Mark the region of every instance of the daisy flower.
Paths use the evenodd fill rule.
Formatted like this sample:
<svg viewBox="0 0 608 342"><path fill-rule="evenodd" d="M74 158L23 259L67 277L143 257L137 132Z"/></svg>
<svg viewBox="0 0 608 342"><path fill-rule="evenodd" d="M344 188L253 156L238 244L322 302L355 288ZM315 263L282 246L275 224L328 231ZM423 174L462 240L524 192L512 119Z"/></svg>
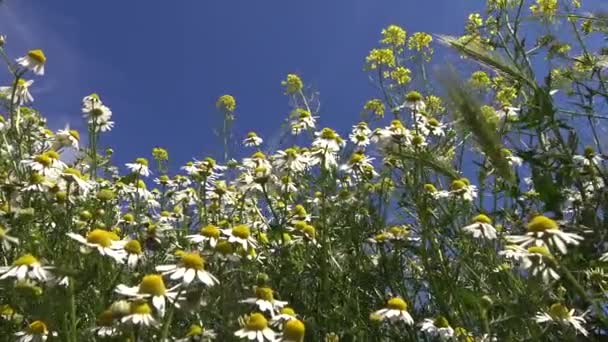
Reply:
<svg viewBox="0 0 608 342"><path fill-rule="evenodd" d="M371 140L379 144L381 148L391 149L397 146L402 145L409 145L412 136L410 132L403 124L400 120L392 120L390 126L381 129L377 129L372 133Z"/></svg>
<svg viewBox="0 0 608 342"><path fill-rule="evenodd" d="M290 124L291 126L291 133L294 135L300 134L303 131L313 129L316 127L316 122L317 116L313 116L310 112L304 109L299 108L294 110L291 114L292 120Z"/></svg>
<svg viewBox="0 0 608 342"><path fill-rule="evenodd" d="M505 250L499 252L499 255L502 255L509 259L513 259L520 262L520 268L529 272L530 275L535 276L540 276L546 284L554 279L556 280L560 279L560 275L555 271L555 260L546 246L533 246L527 249L522 248L516 245L505 246Z"/></svg>
<svg viewBox="0 0 608 342"><path fill-rule="evenodd" d="M148 274L143 277L139 285L134 287L129 287L123 284L119 284L115 290L115 292L125 296L140 299L144 299L151 298L153 305L158 311L160 316L164 316L165 309L167 301L175 303L177 297L177 293L173 291L180 286L179 284L171 288L166 289L162 276L157 274Z"/></svg>
<svg viewBox="0 0 608 342"><path fill-rule="evenodd" d="M210 224L205 226L201 227L199 234L187 235L186 238L193 243L198 244L208 242L211 247L214 248L219 240L221 233L219 227Z"/></svg>
<svg viewBox="0 0 608 342"><path fill-rule="evenodd" d="M11 266L6 266L0 267L0 280L13 277L20 281L22 280L29 279L40 281L47 281L52 279L53 277L48 271L54 268L50 266L42 266L38 259L31 254L25 254L15 260Z"/></svg>
<svg viewBox="0 0 608 342"><path fill-rule="evenodd" d="M280 326L286 322L292 320L297 319L297 317L296 313L293 308L285 306L281 308L279 314L276 315L272 317L270 325L275 327Z"/></svg>
<svg viewBox="0 0 608 342"><path fill-rule="evenodd" d="M17 245L19 244L19 239L9 235L10 229L8 229L0 223L0 244L3 248L5 250L10 250L12 246L11 247L12 244Z"/></svg>
<svg viewBox="0 0 608 342"><path fill-rule="evenodd" d="M431 135L438 136L445 136L445 131L446 125L434 118L431 118L426 121L426 127Z"/></svg>
<svg viewBox="0 0 608 342"><path fill-rule="evenodd" d="M253 297L238 301L241 303L252 304L257 306L260 311L265 312L269 312L273 317L279 309L287 305L287 302L275 300L273 294L274 291L270 288L265 286L260 286L255 288L255 297Z"/></svg>
<svg viewBox="0 0 608 342"><path fill-rule="evenodd" d="M82 244L85 250L95 249L100 254L104 256L106 255L116 260L117 262L122 263L126 255L124 248L124 241L120 241L119 237L113 232L108 231L101 229L95 229L87 233L86 238L79 234L71 233L67 233L68 236Z"/></svg>
<svg viewBox="0 0 608 342"><path fill-rule="evenodd" d="M76 186L76 188L81 190L84 195L94 186L86 181L79 170L71 168L64 168L61 173L59 177L69 184L72 184Z"/></svg>
<svg viewBox="0 0 608 342"><path fill-rule="evenodd" d="M380 320L384 320L386 319L392 322L400 321L404 322L408 325L413 325L414 322L413 319L407 310L408 306L406 302L402 298L398 297L394 297L389 299L385 308L379 310L372 313L372 317L376 317Z"/></svg>
<svg viewBox="0 0 608 342"><path fill-rule="evenodd" d="M156 270L163 273L163 275L170 275L170 279L174 280L181 279L182 283L187 286L195 279L210 287L220 283L218 279L204 269L205 263L205 259L196 252L191 252L189 253L182 253L180 263L176 265L161 265L156 267Z"/></svg>
<svg viewBox="0 0 608 342"><path fill-rule="evenodd" d="M44 75L44 69L46 61L46 57L44 53L41 49L35 49L30 51L24 56L17 59L16 58L16 62L21 66L31 71L35 74L40 76Z"/></svg>
<svg viewBox="0 0 608 342"><path fill-rule="evenodd" d="M324 128L320 131L315 133L316 138L311 145L323 151L323 153L330 152L338 152L345 144L344 140L331 128Z"/></svg>
<svg viewBox="0 0 608 342"><path fill-rule="evenodd" d="M76 130L70 129L69 124L64 129L58 130L54 137L55 139L53 147L55 149L59 149L65 147L69 147L75 150L79 150L80 133Z"/></svg>
<svg viewBox="0 0 608 342"><path fill-rule="evenodd" d="M100 314L96 321L96 326L91 329L97 336L104 337L110 337L115 336L119 333L119 329L114 326L115 322L115 318L112 310L106 310Z"/></svg>
<svg viewBox="0 0 608 342"><path fill-rule="evenodd" d="M574 316L575 310L573 309L568 309L564 304L556 303L551 305L548 311L539 311L534 318L535 322L542 324L555 324L568 327L571 326L577 332L587 337L588 332L583 326L586 322L584 318L585 314L578 316Z"/></svg>
<svg viewBox="0 0 608 342"><path fill-rule="evenodd" d="M263 142L263 139L260 137L254 132L250 132L246 135L248 136L243 140L243 144L248 147L256 147L260 146Z"/></svg>
<svg viewBox="0 0 608 342"><path fill-rule="evenodd" d="M245 319L243 328L235 332L234 335L242 339L246 339L252 341L264 342L265 341L276 341L276 334L273 330L268 327L268 322L266 318L260 313L254 313Z"/></svg>
<svg viewBox="0 0 608 342"><path fill-rule="evenodd" d="M143 158L137 158L134 163L126 163L125 166L133 173L137 174L141 176L147 177L152 173L149 169L149 164L147 159Z"/></svg>
<svg viewBox="0 0 608 342"><path fill-rule="evenodd" d="M440 338L438 339L442 341L446 341L452 339L454 335L454 330L449 324L448 320L444 316L439 316L434 319L430 318L426 318L421 325L421 331L433 337Z"/></svg>
<svg viewBox="0 0 608 342"><path fill-rule="evenodd" d="M29 87L33 84L34 80L27 80L20 78L17 82L14 96L13 103L22 106L28 103L32 103L34 99L29 91ZM13 86L6 86L4 87L0 87L0 94L8 100L13 96Z"/></svg>
<svg viewBox="0 0 608 342"><path fill-rule="evenodd" d="M281 171L287 171L302 172L308 167L309 159L305 155L301 153L295 148L288 148L284 150L278 150L272 157L272 163L275 168Z"/></svg>
<svg viewBox="0 0 608 342"><path fill-rule="evenodd" d="M398 107L398 109L404 108L408 108L413 111L418 112L424 111L426 108L426 104L423 97L419 92L415 91L411 91L405 95L405 100L402 106Z"/></svg>
<svg viewBox="0 0 608 342"><path fill-rule="evenodd" d="M454 180L451 184L451 189L449 193L450 196L461 198L466 201L470 202L474 200L477 196L477 187L471 184L467 178L459 178L461 179Z"/></svg>
<svg viewBox="0 0 608 342"><path fill-rule="evenodd" d="M243 247L246 251L250 246L255 247L257 242L252 238L250 227L244 224L235 226L231 229L227 230L222 230L223 233L228 236L228 242L233 243L237 243Z"/></svg>
<svg viewBox="0 0 608 342"><path fill-rule="evenodd" d="M50 150L38 155L37 155L30 159L23 160L21 162L32 170L37 172L47 177L54 178L59 174L62 169L66 167L65 163L60 160L60 156L55 150Z"/></svg>
<svg viewBox="0 0 608 342"><path fill-rule="evenodd" d="M127 264L129 268L135 268L140 260L141 261L144 255L140 242L137 240L130 240L124 245L124 249L127 254Z"/></svg>
<svg viewBox="0 0 608 342"><path fill-rule="evenodd" d="M352 143L356 144L359 147L364 147L368 145L370 141L370 137L372 133L368 126L365 122L361 122L355 126L354 125L351 134L348 136Z"/></svg>
<svg viewBox="0 0 608 342"><path fill-rule="evenodd" d="M305 326L303 322L295 318L288 321L283 325L283 329L282 334L278 340L278 341L283 342L303 342L305 335Z"/></svg>
<svg viewBox="0 0 608 342"><path fill-rule="evenodd" d="M29 325L25 330L15 333L15 336L18 337L17 342L35 342L46 341L50 335L54 337L58 336L56 331L49 331L46 323L40 320L36 320L29 324Z"/></svg>
<svg viewBox="0 0 608 342"><path fill-rule="evenodd" d="M130 303L130 310L129 314L121 318L121 323L128 324L137 325L149 327L155 327L160 324L156 320L152 315L152 309L146 301L141 300L137 300Z"/></svg>
<svg viewBox="0 0 608 342"><path fill-rule="evenodd" d="M192 324L189 329L184 338L178 339L174 342L187 342L198 341L202 342L214 340L218 336L214 331L210 329L206 329L200 324Z"/></svg>
<svg viewBox="0 0 608 342"><path fill-rule="evenodd" d="M551 247L555 247L563 254L567 254L567 245L578 245L584 238L576 234L563 232L561 231L557 222L545 216L538 215L528 222L527 227L527 233L523 235L511 235L506 238L511 242L517 244L521 247L524 248L530 245L541 246L545 244Z"/></svg>
<svg viewBox="0 0 608 342"><path fill-rule="evenodd" d="M479 214L473 218L473 223L462 228L464 232L471 235L475 238L480 238L484 239L493 240L497 238L497 234L496 230L492 225L492 221L489 217L484 214Z"/></svg>

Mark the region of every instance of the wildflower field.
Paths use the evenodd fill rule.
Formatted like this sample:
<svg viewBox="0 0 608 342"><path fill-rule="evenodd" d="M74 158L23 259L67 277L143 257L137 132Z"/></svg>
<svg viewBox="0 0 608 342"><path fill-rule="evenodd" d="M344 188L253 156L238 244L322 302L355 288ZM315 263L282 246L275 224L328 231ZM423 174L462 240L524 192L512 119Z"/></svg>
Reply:
<svg viewBox="0 0 608 342"><path fill-rule="evenodd" d="M35 102L29 90L44 82L47 57L43 50L13 51L10 38L0 35L0 51L8 83L0 88L0 341L321 341L608 341L608 171L606 163L608 104L608 15L584 6L581 0L490 0L453 35L407 31L398 25L385 26L361 67L378 90L345 127L325 128L318 104L324 100L306 82L306 75L287 74L281 84L291 112L285 119L279 144L268 144L254 131L241 138L232 129L239 124L238 94L219 96L215 107L224 124L218 129L217 156L197 156L185 165L176 165L161 146L134 156L132 163L114 165L112 141L104 136L117 125L102 94L82 95L82 114L87 130L48 129L42 103ZM235 158L234 144L249 157Z"/></svg>

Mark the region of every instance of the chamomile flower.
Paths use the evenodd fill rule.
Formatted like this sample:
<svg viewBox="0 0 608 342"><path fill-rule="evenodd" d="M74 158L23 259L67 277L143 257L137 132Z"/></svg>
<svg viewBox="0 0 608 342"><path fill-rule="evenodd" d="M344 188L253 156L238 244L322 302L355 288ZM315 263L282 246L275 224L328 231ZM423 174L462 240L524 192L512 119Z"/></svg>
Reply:
<svg viewBox="0 0 608 342"><path fill-rule="evenodd" d="M115 233L101 229L95 229L87 233L86 238L79 234L71 233L67 233L67 236L82 244L85 250L95 250L100 254L104 256L109 256L121 264L126 256L124 248L124 241L120 241L120 238Z"/></svg>
<svg viewBox="0 0 608 342"><path fill-rule="evenodd" d="M454 330L449 324L448 320L444 316L439 316L436 318L426 318L421 325L421 331L428 335L432 337L437 338L442 341L446 341L452 339L454 335Z"/></svg>
<svg viewBox="0 0 608 342"><path fill-rule="evenodd" d="M278 341L283 342L303 342L305 335L305 324L301 321L295 318L290 320L286 321L283 327L282 333Z"/></svg>
<svg viewBox="0 0 608 342"><path fill-rule="evenodd" d="M126 163L125 166L133 173L137 174L141 176L148 177L151 173L151 172L148 165L149 165L148 160L144 158L138 158L132 163Z"/></svg>
<svg viewBox="0 0 608 342"><path fill-rule="evenodd" d="M300 134L302 131L311 130L316 127L316 122L317 116L313 116L310 112L304 109L299 108L294 110L291 114L292 121L291 122L291 133L294 135Z"/></svg>
<svg viewBox="0 0 608 342"><path fill-rule="evenodd" d="M248 136L243 140L243 144L248 147L256 147L260 146L263 142L263 139L260 137L254 132L250 132L246 135Z"/></svg>
<svg viewBox="0 0 608 342"><path fill-rule="evenodd" d="M546 246L533 246L526 249L516 245L508 245L504 250L499 252L499 255L502 255L509 259L512 259L518 261L521 269L528 272L532 276L540 276L545 283L549 283L553 280L558 280L560 277L556 270L555 259Z"/></svg>
<svg viewBox="0 0 608 342"><path fill-rule="evenodd" d="M423 97L419 92L415 91L411 91L405 95L405 100L402 106L403 107L408 108L413 111L416 112L420 112L425 110L426 108L426 104Z"/></svg>
<svg viewBox="0 0 608 342"><path fill-rule="evenodd" d="M202 324L192 324L188 330L184 338L178 339L174 342L192 342L196 341L201 342L205 342L213 340L218 336L213 330L209 329L205 329Z"/></svg>
<svg viewBox="0 0 608 342"><path fill-rule="evenodd" d="M492 240L496 239L497 237L496 229L492 225L492 221L487 215L483 214L479 214L472 219L473 223L462 228L464 232L471 235L475 238L478 238Z"/></svg>
<svg viewBox="0 0 608 342"><path fill-rule="evenodd" d="M50 266L42 266L38 259L31 254L25 254L15 260L11 266L6 266L0 267L0 280L14 277L19 281L28 279L40 281L42 282L51 280L54 276L48 271L54 268Z"/></svg>
<svg viewBox="0 0 608 342"><path fill-rule="evenodd" d="M264 315L260 313L254 313L246 318L242 328L234 333L234 335L242 339L246 339L252 341L256 341L261 342L268 341L272 342L276 340L276 334L273 330L268 327L268 322Z"/></svg>
<svg viewBox="0 0 608 342"><path fill-rule="evenodd" d="M88 193L90 189L94 186L84 179L80 171L72 168L64 168L60 175L60 179L66 182L66 186L61 188L67 189L69 187L74 190L77 189L81 191L84 194Z"/></svg>
<svg viewBox="0 0 608 342"><path fill-rule="evenodd" d="M53 178L57 177L61 170L67 166L60 160L60 156L55 150L50 150L35 156L30 159L23 160L21 163L28 167L32 170L37 172L47 177Z"/></svg>
<svg viewBox="0 0 608 342"><path fill-rule="evenodd" d="M130 240L124 245L124 249L127 254L127 264L129 268L135 268L144 256L142 248L140 242L137 240Z"/></svg>
<svg viewBox="0 0 608 342"><path fill-rule="evenodd" d="M115 325L115 318L112 310L104 310L98 317L96 321L96 326L92 330L94 334L100 337L110 337L115 336L119 333L119 329Z"/></svg>
<svg viewBox="0 0 608 342"><path fill-rule="evenodd" d="M19 243L19 239L15 237L8 235L8 234L11 230L0 224L0 246L6 251L11 250L13 244L14 245L18 245Z"/></svg>
<svg viewBox="0 0 608 342"><path fill-rule="evenodd" d="M15 333L15 336L18 337L16 341L19 342L37 342L46 341L49 336L57 337L57 332L49 330L45 322L41 320L36 320L29 324L26 329Z"/></svg>
<svg viewBox="0 0 608 342"><path fill-rule="evenodd" d="M121 322L124 324L129 324L139 326L151 327L155 327L159 325L159 322L153 317L152 313L152 309L146 301L140 300L136 300L130 303L130 310L129 314L121 318Z"/></svg>
<svg viewBox="0 0 608 342"><path fill-rule="evenodd" d="M583 326L586 322L583 314L579 316L574 315L575 311L574 309L569 309L564 305L560 303L555 303L546 311L539 311L534 318L535 322L542 324L554 324L573 328L576 332L586 336L588 335L588 331Z"/></svg>
<svg viewBox="0 0 608 342"><path fill-rule="evenodd" d="M249 226L244 224L239 225L235 226L231 229L223 230L222 231L228 238L228 242L232 243L236 243L242 246L243 249L247 250L251 247L255 247L257 244L251 233L251 230Z"/></svg>
<svg viewBox="0 0 608 342"><path fill-rule="evenodd" d="M303 172L307 167L309 163L309 159L305 155L294 148L288 148L284 150L278 150L272 157L272 165L278 170L284 172L290 171L299 172Z"/></svg>
<svg viewBox="0 0 608 342"><path fill-rule="evenodd" d="M323 153L328 152L338 152L345 144L341 137L331 128L324 128L320 131L315 133L316 138L311 145L323 151Z"/></svg>
<svg viewBox="0 0 608 342"><path fill-rule="evenodd" d="M429 134L440 137L445 135L445 130L447 126L438 120L434 118L429 118L426 122L425 126L429 133Z"/></svg>
<svg viewBox="0 0 608 342"><path fill-rule="evenodd" d="M359 147L363 147L367 146L370 142L370 137L372 133L368 126L365 122L361 122L354 126L353 127L352 131L349 137L350 141Z"/></svg>
<svg viewBox="0 0 608 342"><path fill-rule="evenodd" d="M85 119L87 119L88 123L94 127L95 131L100 131L102 132L109 131L114 127L114 122L110 120L112 116L112 112L110 108L100 103L85 102L85 105L82 109L83 115Z"/></svg>
<svg viewBox="0 0 608 342"><path fill-rule="evenodd" d="M187 235L186 238L192 242L198 244L208 242L211 247L214 248L219 240L220 239L221 231L217 226L211 224L201 227L199 234Z"/></svg>
<svg viewBox="0 0 608 342"><path fill-rule="evenodd" d="M238 302L243 303L252 304L257 306L260 311L264 312L268 312L274 317L278 310L288 304L287 302L274 299L273 291L270 287L264 286L260 286L255 288L255 297L247 298Z"/></svg>
<svg viewBox="0 0 608 342"><path fill-rule="evenodd" d="M70 129L68 124L64 129L58 130L54 137L54 141L53 146L54 149L58 150L62 148L67 147L77 150L79 149L80 133L76 130Z"/></svg>
<svg viewBox="0 0 608 342"><path fill-rule="evenodd" d="M286 322L292 320L297 319L297 316L293 308L285 306L281 308L279 313L272 317L270 325L274 327L281 326Z"/></svg>
<svg viewBox="0 0 608 342"><path fill-rule="evenodd" d="M213 286L219 283L218 279L204 269L205 265L205 260L199 253L193 252L185 252L181 254L179 264L173 265L161 265L156 267L156 270L163 273L163 275L169 275L172 280L176 280L181 279L182 283L187 286L194 280L197 280L209 287Z"/></svg>
<svg viewBox="0 0 608 342"><path fill-rule="evenodd" d="M385 308L376 311L371 315L377 317L381 320L388 320L392 322L402 321L408 325L413 325L414 322L413 319L407 310L408 306L406 302L402 298L398 297L394 297L389 299Z"/></svg>
<svg viewBox="0 0 608 342"><path fill-rule="evenodd" d="M31 71L35 74L40 76L44 75L46 59L44 52L40 49L29 50L26 56L16 59L17 64Z"/></svg>
<svg viewBox="0 0 608 342"><path fill-rule="evenodd" d="M473 201L477 196L477 186L471 185L467 178L461 178L456 180L451 183L449 195L452 197L460 198L468 202Z"/></svg>
<svg viewBox="0 0 608 342"><path fill-rule="evenodd" d="M14 94L13 103L21 106L25 105L34 101L34 99L29 91L29 87L33 84L34 80L27 80L20 78L15 86L15 90ZM13 86L7 86L3 87L0 87L0 95L9 101L13 95Z"/></svg>
<svg viewBox="0 0 608 342"><path fill-rule="evenodd" d="M164 316L167 300L171 303L175 303L177 298L177 292L173 291L180 286L179 284L171 288L167 289L161 275L155 274L149 274L144 276L138 286L130 287L120 283L115 290L116 293L129 297L137 299L144 299L151 298L153 305L158 311L160 316Z"/></svg>
<svg viewBox="0 0 608 342"><path fill-rule="evenodd" d="M506 238L510 241L517 244L521 247L526 247L530 245L541 246L546 244L550 247L555 247L563 254L567 254L567 245L577 245L585 238L573 233L562 232L557 222L545 216L539 215L533 218L527 225L527 233L523 235L511 235Z"/></svg>

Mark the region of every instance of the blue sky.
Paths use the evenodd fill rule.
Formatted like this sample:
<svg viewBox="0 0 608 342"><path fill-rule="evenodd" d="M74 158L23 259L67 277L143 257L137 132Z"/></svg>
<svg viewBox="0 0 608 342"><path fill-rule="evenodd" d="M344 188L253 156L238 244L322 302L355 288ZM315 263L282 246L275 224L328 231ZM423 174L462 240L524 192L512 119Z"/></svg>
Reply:
<svg viewBox="0 0 608 342"><path fill-rule="evenodd" d="M8 35L8 51L15 58L31 48L43 48L48 56L47 75L36 79L34 90L35 106L48 116L51 126L57 128L67 123L84 130L80 115L80 98L96 91L113 111L116 128L101 139L116 150L116 162L123 163L138 156L149 156L153 146L167 147L175 167L194 157L220 156L221 145L211 132L220 123L214 105L216 98L225 93L234 94L238 102L235 136L240 139L251 129L266 138L276 133L290 108L279 84L287 73L295 72L301 75L307 84L321 93L321 125L338 127L343 133L358 120L361 107L366 100L378 95L361 69L368 50L376 45L382 28L395 22L410 31L459 34L469 12L483 10L483 0L315 0L295 2L282 0L244 1L177 1L109 0L100 2L68 0L8 0L0 9L0 32Z"/></svg>

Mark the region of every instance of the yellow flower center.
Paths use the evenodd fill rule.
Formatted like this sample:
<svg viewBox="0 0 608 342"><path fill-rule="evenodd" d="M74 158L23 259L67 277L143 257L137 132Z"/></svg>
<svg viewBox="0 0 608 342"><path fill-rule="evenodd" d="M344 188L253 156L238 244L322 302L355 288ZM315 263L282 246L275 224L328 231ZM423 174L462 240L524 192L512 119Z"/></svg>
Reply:
<svg viewBox="0 0 608 342"><path fill-rule="evenodd" d="M553 318L562 320L566 319L570 316L568 308L562 304L558 303L552 304L549 310L549 313Z"/></svg>
<svg viewBox="0 0 608 342"><path fill-rule="evenodd" d="M232 230L232 235L233 235L242 239L248 239L250 235L251 234L250 229L247 225L236 225Z"/></svg>
<svg viewBox="0 0 608 342"><path fill-rule="evenodd" d="M487 215L483 214L479 214L473 218L473 222L480 223L492 224L492 221Z"/></svg>
<svg viewBox="0 0 608 342"><path fill-rule="evenodd" d="M41 49L36 49L34 50L30 50L28 53L28 57L29 57L34 60L38 63L40 64L44 64L46 61L46 57L44 53Z"/></svg>
<svg viewBox="0 0 608 342"><path fill-rule="evenodd" d="M268 301L273 301L273 291L271 288L267 287L256 287L255 292L256 298L261 299Z"/></svg>
<svg viewBox="0 0 608 342"><path fill-rule="evenodd" d="M306 225L303 230L303 231L306 235L312 239L314 239L316 235L316 230L314 226L310 225Z"/></svg>
<svg viewBox="0 0 608 342"><path fill-rule="evenodd" d="M130 240L124 247L124 248L128 253L133 254L140 254L142 253L142 249L141 245L138 240Z"/></svg>
<svg viewBox="0 0 608 342"><path fill-rule="evenodd" d="M408 231L406 228L398 226L394 226L390 228L389 227L389 232L394 235L397 236L408 235Z"/></svg>
<svg viewBox="0 0 608 342"><path fill-rule="evenodd" d="M253 313L249 318L247 321L246 326L247 330L261 331L267 328L268 324L267 320L262 314L258 313Z"/></svg>
<svg viewBox="0 0 608 342"><path fill-rule="evenodd" d="M45 323L44 322L40 320L36 320L29 325L27 331L31 334L44 335L48 334L48 329Z"/></svg>
<svg viewBox="0 0 608 342"><path fill-rule="evenodd" d="M191 325L187 334L186 333L186 337L201 336L204 330L200 325L194 324L192 325Z"/></svg>
<svg viewBox="0 0 608 342"><path fill-rule="evenodd" d="M215 249L217 251L222 254L227 255L232 254L234 251L232 244L227 241L219 241L216 246Z"/></svg>
<svg viewBox="0 0 608 342"><path fill-rule="evenodd" d="M110 235L113 234L105 230L99 229L94 229L94 230L88 233L86 239L87 243L95 244L99 245L103 247L109 247L112 245L113 237Z"/></svg>
<svg viewBox="0 0 608 342"><path fill-rule="evenodd" d="M152 310L148 303L144 301L135 301L130 304L130 313L133 314L151 314Z"/></svg>
<svg viewBox="0 0 608 342"><path fill-rule="evenodd" d="M285 307L281 309L281 314L283 314L295 317L296 315L295 310L293 308L289 307Z"/></svg>
<svg viewBox="0 0 608 342"><path fill-rule="evenodd" d="M69 135L73 137L74 138L79 141L80 139L80 135L78 131L76 130L69 130Z"/></svg>
<svg viewBox="0 0 608 342"><path fill-rule="evenodd" d="M135 163L145 166L148 166L149 164L147 159L143 158L137 158L135 161Z"/></svg>
<svg viewBox="0 0 608 342"><path fill-rule="evenodd" d="M553 258L553 257L549 250L546 246L542 245L544 246L533 246L528 248L527 250L529 253L533 253L542 255L544 257L549 258Z"/></svg>
<svg viewBox="0 0 608 342"><path fill-rule="evenodd" d="M166 288L163 280L161 275L153 274L148 275L144 276L139 286L139 293L150 294L154 296L163 296L166 292Z"/></svg>
<svg viewBox="0 0 608 342"><path fill-rule="evenodd" d="M97 194L96 196L99 200L104 201L109 201L113 200L116 196L116 195L113 190L107 189L101 189ZM126 215L122 218L126 220L127 215L133 216L129 214L124 214Z"/></svg>
<svg viewBox="0 0 608 342"><path fill-rule="evenodd" d="M555 230L559 229L557 222L545 216L540 215L535 217L527 224L527 230L530 232L542 232L548 230Z"/></svg>
<svg viewBox="0 0 608 342"><path fill-rule="evenodd" d="M449 323L447 319L446 318L442 316L438 316L434 321L434 325L438 328L445 328L449 327Z"/></svg>
<svg viewBox="0 0 608 342"><path fill-rule="evenodd" d="M209 238L213 238L218 239L220 235L220 229L216 226L212 225L208 225L206 226L201 228L200 233L201 235Z"/></svg>
<svg viewBox="0 0 608 342"><path fill-rule="evenodd" d="M451 183L451 189L455 191L464 189L467 185L466 183L461 180L456 180Z"/></svg>
<svg viewBox="0 0 608 342"><path fill-rule="evenodd" d="M429 193L433 193L437 192L437 190L435 186L432 184L428 183L424 185L424 187L425 191Z"/></svg>
<svg viewBox="0 0 608 342"><path fill-rule="evenodd" d="M4 227L3 228L0 224L0 240L4 238L6 234Z"/></svg>
<svg viewBox="0 0 608 342"><path fill-rule="evenodd" d="M13 308L10 305L6 304L2 304L4 305L0 305L0 315L5 316L12 316L15 312Z"/></svg>
<svg viewBox="0 0 608 342"><path fill-rule="evenodd" d="M419 92L415 91L410 91L412 92L407 93L405 97L408 102L415 102L420 101L422 100L422 96Z"/></svg>
<svg viewBox="0 0 608 342"><path fill-rule="evenodd" d="M419 135L415 135L412 139L412 144L416 145L420 145L424 142L424 138L423 137Z"/></svg>
<svg viewBox="0 0 608 342"><path fill-rule="evenodd" d="M64 174L75 176L79 178L83 177L82 176L81 172L79 170L72 168L65 168L63 171Z"/></svg>
<svg viewBox="0 0 608 342"><path fill-rule="evenodd" d="M305 327L304 323L297 319L293 319L285 322L283 329L283 338L288 340L299 341L303 341L305 333Z"/></svg>
<svg viewBox="0 0 608 342"><path fill-rule="evenodd" d="M190 268L198 270L203 270L204 268L205 260L197 253L184 253L181 257L181 261L183 265L187 268Z"/></svg>
<svg viewBox="0 0 608 342"><path fill-rule="evenodd" d="M15 266L29 266L38 263L38 259L31 254L25 254L14 261L13 264Z"/></svg>
<svg viewBox="0 0 608 342"><path fill-rule="evenodd" d="M48 156L43 154L44 155L39 155L35 157L34 156L34 161L44 166L45 167L50 167L52 164L52 160Z"/></svg>
<svg viewBox="0 0 608 342"><path fill-rule="evenodd" d="M59 160L60 158L60 156L56 151L52 150L48 150L50 151L46 151L44 154L52 160Z"/></svg>
<svg viewBox="0 0 608 342"><path fill-rule="evenodd" d="M329 140L333 140L337 138L337 133L333 130L329 128L323 128L321 132L320 137L323 139Z"/></svg>
<svg viewBox="0 0 608 342"><path fill-rule="evenodd" d="M428 125L432 127L438 127L440 124L438 120L434 118L432 118L428 120Z"/></svg>
<svg viewBox="0 0 608 342"><path fill-rule="evenodd" d="M398 297L394 297L390 299L389 298L387 305L388 308L395 310L406 311L407 309L407 304L402 298Z"/></svg>

